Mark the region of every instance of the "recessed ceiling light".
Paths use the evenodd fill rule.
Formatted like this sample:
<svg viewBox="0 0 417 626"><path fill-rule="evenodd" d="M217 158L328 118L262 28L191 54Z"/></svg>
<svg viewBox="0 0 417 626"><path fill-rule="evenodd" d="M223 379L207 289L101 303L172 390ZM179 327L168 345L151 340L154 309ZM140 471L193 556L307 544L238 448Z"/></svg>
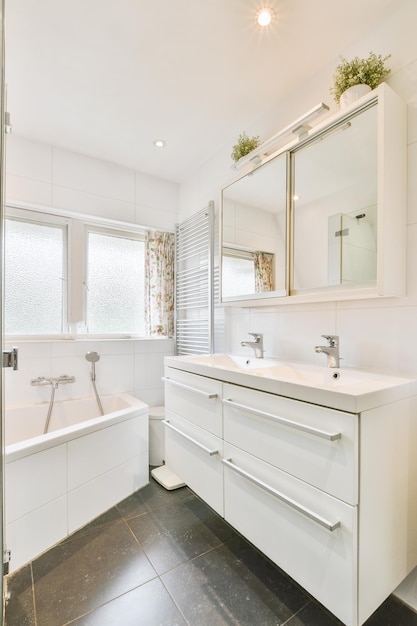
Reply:
<svg viewBox="0 0 417 626"><path fill-rule="evenodd" d="M271 8L266 7L259 9L256 14L256 16L257 24L262 27L266 27L270 25L273 20L275 13L273 9Z"/></svg>
<svg viewBox="0 0 417 626"><path fill-rule="evenodd" d="M154 146L158 148L164 148L166 146L166 142L163 140L155 140L154 142Z"/></svg>

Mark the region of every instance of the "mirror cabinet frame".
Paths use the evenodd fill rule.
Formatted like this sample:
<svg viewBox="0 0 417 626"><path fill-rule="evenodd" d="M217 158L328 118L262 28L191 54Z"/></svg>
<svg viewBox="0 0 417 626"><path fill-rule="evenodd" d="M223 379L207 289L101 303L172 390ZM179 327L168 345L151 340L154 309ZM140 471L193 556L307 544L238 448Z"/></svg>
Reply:
<svg viewBox="0 0 417 626"><path fill-rule="evenodd" d="M220 203L220 249L219 260L220 266L219 303L225 306L247 307L371 298L404 296L406 291L406 220L407 176L407 105L385 82L381 85L349 106L334 113L301 137L288 143L272 154L264 156L259 164L253 165L250 160L243 173L222 188ZM292 279L294 265L294 204L291 191L293 183L293 161L298 150L330 130L344 124L346 119L369 109L374 103L377 109L377 230L376 237L377 256L375 285L335 286L303 290L303 294L293 292ZM221 277L223 238L223 193L227 188L280 155L286 154L286 272L285 290L223 298Z"/></svg>

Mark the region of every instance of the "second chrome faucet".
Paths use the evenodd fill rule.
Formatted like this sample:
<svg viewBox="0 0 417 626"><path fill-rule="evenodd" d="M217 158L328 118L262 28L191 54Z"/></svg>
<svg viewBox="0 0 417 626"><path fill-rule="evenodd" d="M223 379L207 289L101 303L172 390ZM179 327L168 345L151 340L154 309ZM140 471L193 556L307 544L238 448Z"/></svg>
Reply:
<svg viewBox="0 0 417 626"><path fill-rule="evenodd" d="M326 339L328 343L327 346L315 346L315 353L323 353L327 355L327 366L331 368L338 368L340 359L339 354L339 336L335 335L322 335L322 337Z"/></svg>
<svg viewBox="0 0 417 626"><path fill-rule="evenodd" d="M257 333L247 333L254 337L254 341L242 341L241 344L242 347L251 347L254 351L256 358L263 358L263 334Z"/></svg>

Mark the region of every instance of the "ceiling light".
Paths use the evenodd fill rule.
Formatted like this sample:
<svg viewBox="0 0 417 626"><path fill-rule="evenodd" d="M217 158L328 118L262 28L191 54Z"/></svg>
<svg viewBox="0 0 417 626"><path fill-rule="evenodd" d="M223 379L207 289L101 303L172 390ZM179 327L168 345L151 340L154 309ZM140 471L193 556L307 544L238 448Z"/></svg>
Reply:
<svg viewBox="0 0 417 626"><path fill-rule="evenodd" d="M166 142L163 140L155 140L154 142L154 146L158 148L164 148L166 146Z"/></svg>
<svg viewBox="0 0 417 626"><path fill-rule="evenodd" d="M262 27L265 27L270 25L272 21L274 16L274 12L273 9L265 7L257 11L256 16L257 24Z"/></svg>

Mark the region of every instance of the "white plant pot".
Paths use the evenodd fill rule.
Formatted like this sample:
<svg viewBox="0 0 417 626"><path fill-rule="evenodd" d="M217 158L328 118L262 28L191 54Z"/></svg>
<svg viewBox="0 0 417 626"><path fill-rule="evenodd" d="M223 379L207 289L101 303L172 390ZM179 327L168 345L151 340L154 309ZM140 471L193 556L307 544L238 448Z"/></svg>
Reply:
<svg viewBox="0 0 417 626"><path fill-rule="evenodd" d="M340 99L340 107L345 108L366 94L371 91L371 87L367 85L363 84L358 84L349 88L341 94Z"/></svg>

